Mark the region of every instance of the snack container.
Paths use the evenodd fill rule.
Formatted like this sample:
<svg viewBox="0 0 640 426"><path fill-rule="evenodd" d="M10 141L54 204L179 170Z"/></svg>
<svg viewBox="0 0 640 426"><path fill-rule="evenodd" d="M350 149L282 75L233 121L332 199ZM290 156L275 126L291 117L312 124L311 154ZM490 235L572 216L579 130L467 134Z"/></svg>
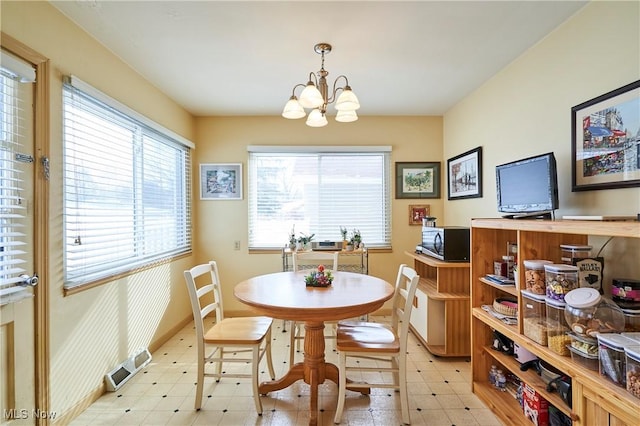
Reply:
<svg viewBox="0 0 640 426"><path fill-rule="evenodd" d="M612 288L611 288L613 299L614 301L629 302L640 302L640 280L628 279L614 278L612 281Z"/></svg>
<svg viewBox="0 0 640 426"><path fill-rule="evenodd" d="M571 352L571 357L573 361L579 364L588 369L595 371L599 371L599 364L598 355L590 355L586 353L576 349L569 345L568 348Z"/></svg>
<svg viewBox="0 0 640 426"><path fill-rule="evenodd" d="M624 331L627 332L640 332L640 309L622 309L623 314L625 318L625 322Z"/></svg>
<svg viewBox="0 0 640 426"><path fill-rule="evenodd" d="M546 291L546 296L550 298L563 301L565 294L574 289L578 288L578 269L576 266L560 264L545 264L544 267L545 271Z"/></svg>
<svg viewBox="0 0 640 426"><path fill-rule="evenodd" d="M578 335L574 333L569 333L568 335L570 338L571 344L570 342L571 347L586 354L598 356L598 340L595 338L586 337Z"/></svg>
<svg viewBox="0 0 640 426"><path fill-rule="evenodd" d="M554 299L545 298L547 329L547 346L554 352L563 356L569 356L571 352L567 349L567 345L571 343L571 337L566 334L570 331L566 321L564 312L565 308L565 303Z"/></svg>
<svg viewBox="0 0 640 426"><path fill-rule="evenodd" d="M547 335L546 312L545 297L542 295L535 294L522 289L523 318L524 328L524 335L528 337L532 340L541 345L547 345Z"/></svg>
<svg viewBox="0 0 640 426"><path fill-rule="evenodd" d="M536 294L546 294L546 286L544 265L554 263L548 260L525 260L523 261L525 273L525 289L530 292Z"/></svg>
<svg viewBox="0 0 640 426"><path fill-rule="evenodd" d="M580 259L587 258L591 256L591 252L592 246L586 245L560 245L561 251L561 258L562 262L571 265L575 265L574 259Z"/></svg>
<svg viewBox="0 0 640 426"><path fill-rule="evenodd" d="M597 289L589 288L580 288L571 291L565 295L565 318L572 332L579 336L595 338L600 333L619 333L623 331L625 319L621 309L611 300L601 296Z"/></svg>
<svg viewBox="0 0 640 426"><path fill-rule="evenodd" d="M640 345L638 346L629 346L625 347L626 367L626 389L632 395L640 399Z"/></svg>
<svg viewBox="0 0 640 426"><path fill-rule="evenodd" d="M620 334L630 339L635 340L637 345L640 345L640 332L624 332Z"/></svg>
<svg viewBox="0 0 640 426"><path fill-rule="evenodd" d="M624 350L625 346L630 346L637 345L637 342L624 336L617 334L598 334L598 341L599 371L601 375L606 377L618 386L625 387L626 383L626 356Z"/></svg>

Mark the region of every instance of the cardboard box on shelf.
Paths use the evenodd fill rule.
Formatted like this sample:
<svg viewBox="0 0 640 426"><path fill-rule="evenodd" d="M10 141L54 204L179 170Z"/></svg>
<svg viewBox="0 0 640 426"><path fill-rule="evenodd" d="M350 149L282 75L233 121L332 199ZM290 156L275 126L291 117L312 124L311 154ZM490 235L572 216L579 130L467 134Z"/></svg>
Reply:
<svg viewBox="0 0 640 426"><path fill-rule="evenodd" d="M525 383L523 390L523 406L524 414L535 426L549 426L548 401L541 396L536 390L529 385Z"/></svg>

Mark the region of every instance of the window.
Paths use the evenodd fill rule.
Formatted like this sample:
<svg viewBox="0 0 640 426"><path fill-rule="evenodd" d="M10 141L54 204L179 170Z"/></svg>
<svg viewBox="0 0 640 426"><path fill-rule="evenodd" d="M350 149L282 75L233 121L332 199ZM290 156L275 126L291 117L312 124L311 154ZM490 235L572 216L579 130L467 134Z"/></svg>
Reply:
<svg viewBox="0 0 640 426"><path fill-rule="evenodd" d="M33 99L33 84L35 80L35 69L30 65L2 50L0 73L0 305L32 295L17 284L23 281L20 275L34 272L28 269L31 259L29 243L29 222L32 218L28 216L25 194L29 194L29 188L32 157L26 153L31 152L33 117L32 103Z"/></svg>
<svg viewBox="0 0 640 426"><path fill-rule="evenodd" d="M255 249L280 248L288 244L288 237L294 227L297 237L300 233L315 234L314 241L332 240L341 241L340 227L345 227L351 232L354 228L361 231L363 241L367 247L391 247L390 147L283 147L249 146L248 192L249 202L249 247Z"/></svg>
<svg viewBox="0 0 640 426"><path fill-rule="evenodd" d="M69 77L63 86L64 180L64 288L71 288L130 271L155 261L191 251L190 161L190 142L177 139L168 131L132 111L74 77Z"/></svg>

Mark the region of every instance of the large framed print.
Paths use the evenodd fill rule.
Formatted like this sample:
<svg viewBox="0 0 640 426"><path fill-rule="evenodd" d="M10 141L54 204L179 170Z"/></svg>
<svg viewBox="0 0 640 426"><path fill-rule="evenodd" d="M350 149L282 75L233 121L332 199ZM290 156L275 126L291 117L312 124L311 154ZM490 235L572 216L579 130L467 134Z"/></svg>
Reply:
<svg viewBox="0 0 640 426"><path fill-rule="evenodd" d="M228 163L224 164L200 164L200 200L242 200L242 163Z"/></svg>
<svg viewBox="0 0 640 426"><path fill-rule="evenodd" d="M572 108L572 192L640 186L640 80L634 82L585 102Z"/></svg>
<svg viewBox="0 0 640 426"><path fill-rule="evenodd" d="M440 162L396 162L396 199L440 198Z"/></svg>
<svg viewBox="0 0 640 426"><path fill-rule="evenodd" d="M482 148L478 147L449 159L447 165L448 199L452 200L482 197Z"/></svg>

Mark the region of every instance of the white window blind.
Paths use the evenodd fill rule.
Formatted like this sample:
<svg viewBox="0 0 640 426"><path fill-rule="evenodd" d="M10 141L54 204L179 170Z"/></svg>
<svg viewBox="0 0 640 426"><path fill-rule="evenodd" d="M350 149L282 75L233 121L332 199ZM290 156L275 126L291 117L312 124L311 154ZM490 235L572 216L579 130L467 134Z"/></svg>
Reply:
<svg viewBox="0 0 640 426"><path fill-rule="evenodd" d="M24 225L26 218L26 203L23 199L28 170L19 159L21 153L31 151L27 144L33 142L25 136L31 134L27 127L32 125L31 116L32 84L35 80L35 71L31 66L14 57L2 52L2 60L0 70L0 305L31 295L17 284L22 280L19 275L33 272L25 270L28 249Z"/></svg>
<svg viewBox="0 0 640 426"><path fill-rule="evenodd" d="M74 287L135 269L161 259L191 251L190 148L165 133L160 126L153 128L148 119L144 122L122 111L121 105L93 88L89 94L75 86L90 87L84 83L76 85L73 79L67 79L63 87L64 121L64 284L66 288Z"/></svg>
<svg viewBox="0 0 640 426"><path fill-rule="evenodd" d="M369 247L391 247L390 147L269 147L249 146L248 190L249 206L249 247L255 249L280 248L288 244L288 237L294 227L297 237L300 233L315 234L314 241L341 241L340 227L346 227L350 233L354 228L360 230L363 242Z"/></svg>

